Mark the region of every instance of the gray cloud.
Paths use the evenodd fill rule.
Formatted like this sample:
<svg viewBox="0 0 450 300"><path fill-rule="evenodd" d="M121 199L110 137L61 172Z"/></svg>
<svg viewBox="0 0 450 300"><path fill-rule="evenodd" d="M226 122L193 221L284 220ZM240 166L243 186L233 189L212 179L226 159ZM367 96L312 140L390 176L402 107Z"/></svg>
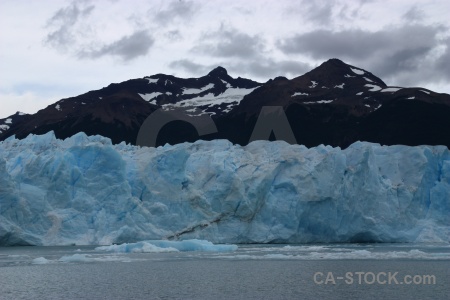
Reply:
<svg viewBox="0 0 450 300"><path fill-rule="evenodd" d="M189 20L194 14L197 9L197 5L191 1L177 0L179 1L171 1L167 7L163 9L161 7L155 14L154 10L150 11L149 13L154 16L155 21L162 25L166 25L176 20Z"/></svg>
<svg viewBox="0 0 450 300"><path fill-rule="evenodd" d="M235 64L235 63L230 65L230 70L234 72L244 74L252 78L257 78L261 80L264 80L268 78L274 78L278 76L284 76L290 78L299 76L310 70L312 68L309 64L297 61L290 61L286 60L280 61L276 61L272 59L267 59L263 60L255 60L249 61L245 63Z"/></svg>
<svg viewBox="0 0 450 300"><path fill-rule="evenodd" d="M362 67L366 66L370 70L384 79L397 79L401 80L395 84L408 84L418 80L422 82L431 78L419 78L428 68L434 68L435 58L431 58L433 51L443 45L439 35L447 29L441 26L428 26L417 24L387 28L383 30L372 32L360 30L348 30L335 32L328 30L319 30L297 35L287 39L279 41L278 48L286 54L300 54L309 56L314 59L322 61L333 57L337 57ZM434 74L429 74L434 78L442 75Z"/></svg>
<svg viewBox="0 0 450 300"><path fill-rule="evenodd" d="M295 15L300 18L303 22L308 22L316 26L322 27L326 26L328 27L338 20L342 20L348 23L350 23L359 16L362 7L368 3L376 1L377 0L355 0L351 1L345 0L318 0L312 1L310 0L294 1L293 4L287 6L286 13Z"/></svg>
<svg viewBox="0 0 450 300"><path fill-rule="evenodd" d="M193 74L199 75L203 75L206 74L213 69L213 67L195 63L189 60L185 59L181 59L181 60L172 61L168 66L174 69L181 69Z"/></svg>
<svg viewBox="0 0 450 300"><path fill-rule="evenodd" d="M203 35L201 39L201 43L190 50L194 52L210 55L209 56L229 58L233 57L236 58L249 58L257 56L263 52L265 47L263 39L257 35L251 36L245 33L240 32L234 29L227 29L222 25L218 31L208 33Z"/></svg>
<svg viewBox="0 0 450 300"><path fill-rule="evenodd" d="M111 55L112 56L116 56L124 60L124 61L128 61L147 54L149 50L154 43L154 39L150 36L148 32L144 30L140 30L128 36L125 36L118 40L112 43L103 46L95 50L81 51L78 53L78 57L83 58L90 58L94 59L99 57Z"/></svg>
<svg viewBox="0 0 450 300"><path fill-rule="evenodd" d="M69 47L75 42L75 34L73 31L74 26L83 18L89 16L96 6L92 5L82 8L77 1L73 1L69 6L59 9L47 22L47 26L55 29L46 35L44 43L58 50L65 51Z"/></svg>
<svg viewBox="0 0 450 300"><path fill-rule="evenodd" d="M305 19L314 23L322 24L326 25L330 23L332 19L333 13L333 8L335 4L335 1L324 0L314 1L306 0L302 0L300 6L303 11L303 15Z"/></svg>
<svg viewBox="0 0 450 300"><path fill-rule="evenodd" d="M179 30L169 30L165 35L165 37L171 41L178 41L183 39L183 37L180 32Z"/></svg>
<svg viewBox="0 0 450 300"><path fill-rule="evenodd" d="M423 20L425 16L425 15L424 11L420 9L416 6L412 6L402 17L403 19L410 22L419 21Z"/></svg>
<svg viewBox="0 0 450 300"><path fill-rule="evenodd" d="M440 75L442 75L442 80L449 81L450 79L450 38L445 39L445 45L446 47L444 53L437 59L435 63L435 68L440 72L436 72Z"/></svg>

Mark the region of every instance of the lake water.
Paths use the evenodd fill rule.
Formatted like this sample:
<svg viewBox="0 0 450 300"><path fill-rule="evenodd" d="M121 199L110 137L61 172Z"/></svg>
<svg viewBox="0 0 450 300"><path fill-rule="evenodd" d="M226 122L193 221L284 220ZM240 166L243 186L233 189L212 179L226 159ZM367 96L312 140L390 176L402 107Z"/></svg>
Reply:
<svg viewBox="0 0 450 300"><path fill-rule="evenodd" d="M18 247L0 248L0 299L449 299L450 289L450 245L422 244L415 245L407 244L334 244L330 245L240 245L237 251L220 253L199 252L139 253L107 253L97 250L92 246L45 247Z"/></svg>

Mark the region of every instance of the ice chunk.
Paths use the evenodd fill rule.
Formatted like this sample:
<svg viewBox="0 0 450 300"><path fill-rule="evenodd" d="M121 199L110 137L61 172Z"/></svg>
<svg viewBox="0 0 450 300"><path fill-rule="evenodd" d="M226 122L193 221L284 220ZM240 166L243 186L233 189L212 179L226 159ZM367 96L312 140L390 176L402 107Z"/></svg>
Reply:
<svg viewBox="0 0 450 300"><path fill-rule="evenodd" d="M338 88L343 89L345 84L346 83L343 83L339 85L335 85L334 88Z"/></svg>
<svg viewBox="0 0 450 300"><path fill-rule="evenodd" d="M89 257L88 258L86 254L73 254L75 255L70 255L61 257L59 260L61 262L90 262L94 261L94 259Z"/></svg>
<svg viewBox="0 0 450 300"><path fill-rule="evenodd" d="M235 245L215 245L209 241L203 240L194 239L190 240L179 241L157 240L151 240L128 244L126 243L120 245L102 246L94 249L101 251L126 253L135 252L170 252L183 251L181 252L190 251L217 252L224 252L235 251L238 247Z"/></svg>
<svg viewBox="0 0 450 300"><path fill-rule="evenodd" d="M32 260L32 264L46 264L50 263L50 261L43 257L40 257L36 258Z"/></svg>

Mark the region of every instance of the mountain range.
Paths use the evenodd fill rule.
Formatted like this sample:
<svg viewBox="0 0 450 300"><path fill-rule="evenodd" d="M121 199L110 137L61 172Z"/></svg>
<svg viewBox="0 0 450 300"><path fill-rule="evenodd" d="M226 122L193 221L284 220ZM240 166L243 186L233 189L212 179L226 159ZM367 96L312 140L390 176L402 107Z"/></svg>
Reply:
<svg viewBox="0 0 450 300"><path fill-rule="evenodd" d="M0 121L0 141L14 135L18 138L24 138L30 134L43 134L53 130L57 138L64 139L82 131L89 135L100 135L110 138L115 145L122 142L136 144L139 132L146 119L156 112L182 111L189 119L178 119L163 126L156 137L155 145L174 144L199 140L227 139L236 144L245 145L255 138L255 129L265 128L266 138L271 140L282 139L310 147L322 144L345 148L356 141L364 141L389 145L400 144L413 146L420 145L444 145L450 148L450 95L438 93L421 87L407 88L387 85L379 78L368 71L345 63L338 59L330 59L308 73L292 79L278 77L262 83L240 77L232 78L222 66L216 68L203 77L186 79L164 74L159 74L112 84L104 88L73 97L62 99L32 115L19 112ZM196 119L208 118L215 127L209 134L200 135L194 124ZM277 128L277 120L284 125Z"/></svg>

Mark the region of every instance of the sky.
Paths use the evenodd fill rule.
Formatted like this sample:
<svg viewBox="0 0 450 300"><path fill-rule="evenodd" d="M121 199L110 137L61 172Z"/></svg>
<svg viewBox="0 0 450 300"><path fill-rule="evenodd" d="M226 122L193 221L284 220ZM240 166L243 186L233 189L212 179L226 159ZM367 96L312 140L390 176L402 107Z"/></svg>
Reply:
<svg viewBox="0 0 450 300"><path fill-rule="evenodd" d="M421 86L442 93L450 93L450 1L446 0L296 0L259 0L213 0L209 1L191 0L42 0L38 1L18 0L0 0L0 119L17 112L34 113L59 100L127 80L162 73L187 78L205 75L218 65L226 68L231 76L248 78L261 82L279 76L293 78L303 74L331 58L338 58L349 64L362 68L381 78L387 85L409 87Z"/></svg>

